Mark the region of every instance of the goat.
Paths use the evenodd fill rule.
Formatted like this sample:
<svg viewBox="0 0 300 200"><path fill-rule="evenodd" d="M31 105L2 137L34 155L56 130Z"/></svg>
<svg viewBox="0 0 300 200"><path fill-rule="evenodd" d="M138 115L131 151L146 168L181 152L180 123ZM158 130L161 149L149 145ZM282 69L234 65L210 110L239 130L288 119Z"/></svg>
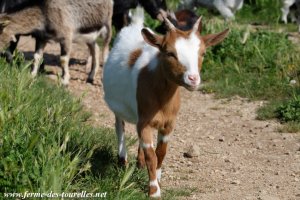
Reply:
<svg viewBox="0 0 300 200"><path fill-rule="evenodd" d="M0 0L0 13L12 13L20 10L25 8L26 7L37 5L41 3L43 1L41 0ZM9 47L5 52L1 53L1 56L5 57L8 62L12 62L13 57L13 53L15 50L17 46L18 41L20 36L18 35L16 36L16 40L15 42L11 41Z"/></svg>
<svg viewBox="0 0 300 200"><path fill-rule="evenodd" d="M185 31L192 29L193 26L196 22L199 17L196 13L191 10L185 9L174 12L175 16L176 17L168 17L169 20L174 24L177 29ZM154 30L157 32L163 34L165 34L167 30L167 28L164 22ZM177 20L174 20L175 19Z"/></svg>
<svg viewBox="0 0 300 200"><path fill-rule="evenodd" d="M292 22L296 22L295 9L291 8L295 6L295 0L282 0L282 6L281 10L282 14L281 19L286 25L288 21L288 15L290 14Z"/></svg>
<svg viewBox="0 0 300 200"><path fill-rule="evenodd" d="M281 8L282 14L282 20L286 25L287 21L287 17L290 13L292 22L297 22L298 26L298 32L300 32L300 0L283 0L283 7Z"/></svg>
<svg viewBox="0 0 300 200"><path fill-rule="evenodd" d="M149 29L143 27L143 12L137 11L130 26L123 28L117 36L104 68L103 76L104 98L110 109L114 112L116 120L115 127L118 140L118 151L119 163L127 164L127 157L124 133L124 121L135 124L137 129L139 139L138 158L138 166L141 167L147 166L149 178L149 193L150 197L161 197L159 184L161 177L161 168L163 160L166 154L169 135L173 130L175 125L175 119L180 106L180 95L179 86L182 86L188 90L195 91L199 88L200 82L200 71L202 67L203 57L207 47L218 44L227 36L229 30L227 29L220 33L201 36L201 16L190 31L184 31L178 30L166 17L164 19L169 31L164 35L157 35ZM157 149L154 152L153 137L152 133L154 129L158 130Z"/></svg>
<svg viewBox="0 0 300 200"><path fill-rule="evenodd" d="M130 21L129 12L130 9L136 8L139 4L143 6L144 8L150 15L153 19L157 19L161 21L163 19L161 15L167 15L167 13L165 12L167 8L165 0L114 0L114 5L113 20L113 24L117 31L120 31L123 27L128 25Z"/></svg>
<svg viewBox="0 0 300 200"><path fill-rule="evenodd" d="M234 19L234 13L242 8L244 0L182 0L180 3L179 8L183 9L184 8L188 9L192 9L195 7L204 7L210 9L215 9L226 19L224 20Z"/></svg>
<svg viewBox="0 0 300 200"><path fill-rule="evenodd" d="M295 3L295 11L296 15L295 13L296 17L298 26L298 31L300 34L300 0L296 0Z"/></svg>
<svg viewBox="0 0 300 200"><path fill-rule="evenodd" d="M96 42L97 37L100 36L104 39L104 49L102 52L102 61L105 62L109 49L109 43L111 39L111 22L113 7L113 0L44 0L41 5L24 8L18 11L0 16L0 48L4 48L10 41L15 41L15 35L33 35L36 39L36 45L32 75L36 76L43 54L43 50L46 44L49 40L53 40L59 42L61 47L61 65L63 70L62 77L62 84L68 85L70 77L69 70L69 58L73 41L78 42L83 42L87 44L92 55L92 68L89 74L87 81L92 83L99 67L99 48Z"/></svg>
<svg viewBox="0 0 300 200"><path fill-rule="evenodd" d="M24 8L27 7L36 5L42 2L44 0L0 0L0 13L10 13L15 12Z"/></svg>

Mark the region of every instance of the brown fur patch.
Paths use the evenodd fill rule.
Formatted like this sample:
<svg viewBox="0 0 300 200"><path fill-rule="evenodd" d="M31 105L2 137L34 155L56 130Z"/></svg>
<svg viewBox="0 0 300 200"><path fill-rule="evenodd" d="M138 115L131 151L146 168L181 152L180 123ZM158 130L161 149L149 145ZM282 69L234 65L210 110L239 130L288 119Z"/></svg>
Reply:
<svg viewBox="0 0 300 200"><path fill-rule="evenodd" d="M158 188L155 186L150 186L149 189L149 195L151 195L157 192Z"/></svg>
<svg viewBox="0 0 300 200"><path fill-rule="evenodd" d="M143 68L139 75L138 80L137 94L138 110L139 119L138 126L138 133L147 126L150 125L150 127L161 130L163 130L167 123L173 124L173 122L179 109L180 103L179 89L177 84L167 79L164 72L162 72L166 66L160 66L154 71L149 71L147 67Z"/></svg>
<svg viewBox="0 0 300 200"><path fill-rule="evenodd" d="M157 157L158 162L157 165L157 169L160 169L162 165L162 163L166 154L167 150L167 143L165 143L161 141L157 144L156 152L155 150Z"/></svg>
<svg viewBox="0 0 300 200"><path fill-rule="evenodd" d="M142 53L142 49L137 49L132 52L131 53L129 57L128 64L129 67L132 68L136 62L139 57L140 57Z"/></svg>

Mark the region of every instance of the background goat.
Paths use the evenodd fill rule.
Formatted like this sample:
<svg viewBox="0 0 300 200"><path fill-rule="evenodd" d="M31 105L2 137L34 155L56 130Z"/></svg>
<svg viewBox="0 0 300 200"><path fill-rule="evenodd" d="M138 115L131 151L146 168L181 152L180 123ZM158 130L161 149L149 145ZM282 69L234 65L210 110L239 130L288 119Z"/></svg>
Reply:
<svg viewBox="0 0 300 200"><path fill-rule="evenodd" d="M300 0L284 0L282 1L283 5L281 9L282 13L282 21L286 24L288 20L287 19L289 14L291 17L291 21L293 22L297 22L298 26L298 32L300 32Z"/></svg>
<svg viewBox="0 0 300 200"><path fill-rule="evenodd" d="M181 0L179 8L182 9L192 9L195 7L204 7L210 9L216 9L226 20L235 18L234 17L234 14L236 11L241 9L243 5L244 0Z"/></svg>
<svg viewBox="0 0 300 200"><path fill-rule="evenodd" d="M199 71L201 70L203 58L207 47L218 44L228 35L228 29L220 33L201 36L201 18L198 19L191 31L179 31L169 20L165 18L165 22L168 28L167 33L162 36L156 34L149 29L143 27L143 14L139 12L133 19L133 23L128 27L123 28L117 37L104 67L103 82L105 96L105 100L110 108L114 112L116 119L116 131L118 139L118 148L119 162L123 163L127 163L127 157L124 132L124 120L128 122L136 124L139 138L138 162L140 167L147 165L149 178L149 195L152 197L161 197L159 182L161 177L161 170L162 162L166 154L169 135L173 130L175 125L175 119L180 106L180 97L179 86L182 86L189 90L193 91L197 90L200 84L200 76ZM153 130L158 130L157 148L154 151L153 138Z"/></svg>
<svg viewBox="0 0 300 200"><path fill-rule="evenodd" d="M16 12L27 7L34 6L34 5L38 5L44 0L0 0L0 13L11 13ZM18 41L20 36L18 35L16 35L16 41L11 41L8 50L1 54L4 56L8 62L11 62L13 58L13 53L17 46Z"/></svg>
<svg viewBox="0 0 300 200"><path fill-rule="evenodd" d="M167 16L166 12L167 8L165 0L114 0L114 5L113 20L113 24L118 32L120 30L125 26L126 26L130 23L129 10L133 8L135 8L140 4L150 15L153 19L157 19L161 21L163 21L162 15Z"/></svg>
<svg viewBox="0 0 300 200"><path fill-rule="evenodd" d="M295 0L282 0L282 9L281 7L282 15L281 19L286 25L288 21L288 15L290 15L292 22L296 22L296 18L295 13L296 10L295 5ZM292 8L293 7L295 8Z"/></svg>
<svg viewBox="0 0 300 200"><path fill-rule="evenodd" d="M194 11L186 9L182 10L180 10L175 12L175 17L168 17L168 18L175 26L177 28L180 30L186 31L192 29L193 26L199 17ZM167 30L167 26L166 26L165 22L161 22L163 23L154 30L159 33L165 34ZM175 19L177 20L174 20Z"/></svg>
<svg viewBox="0 0 300 200"><path fill-rule="evenodd" d="M40 62L42 58L44 48L48 40L54 40L60 43L61 49L61 65L63 70L62 79L62 84L68 85L70 77L69 72L69 60L72 43L73 41L86 43L88 46L92 55L92 68L87 81L92 83L99 67L99 57L100 52L96 40L100 35L104 41L104 48L102 52L102 61L105 62L109 49L109 44L111 37L111 22L113 6L112 0L45 0L40 5L27 7L18 11L0 16L0 48L6 47L10 41L16 41L15 36L28 34L33 35L36 39L36 48L34 56L34 64L32 72L33 77L37 74Z"/></svg>

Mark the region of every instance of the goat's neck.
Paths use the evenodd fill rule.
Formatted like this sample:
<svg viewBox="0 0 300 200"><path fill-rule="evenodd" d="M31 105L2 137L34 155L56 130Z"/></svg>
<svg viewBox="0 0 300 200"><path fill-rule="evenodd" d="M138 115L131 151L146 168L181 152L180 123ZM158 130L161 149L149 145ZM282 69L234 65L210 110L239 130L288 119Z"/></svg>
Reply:
<svg viewBox="0 0 300 200"><path fill-rule="evenodd" d="M165 95L158 94L162 97L160 98L167 98L163 100L165 100L174 98L177 95L179 95L179 86L174 82L167 77L167 75L165 71L166 66L165 66L164 62L159 62L158 66L157 67L154 72L154 78L155 80L153 81L154 87L156 91L159 91L159 93L163 93Z"/></svg>

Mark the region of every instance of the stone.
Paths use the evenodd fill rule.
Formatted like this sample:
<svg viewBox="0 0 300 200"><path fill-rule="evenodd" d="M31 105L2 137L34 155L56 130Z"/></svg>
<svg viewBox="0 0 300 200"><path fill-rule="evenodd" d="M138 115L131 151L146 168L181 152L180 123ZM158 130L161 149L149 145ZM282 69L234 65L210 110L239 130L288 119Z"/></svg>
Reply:
<svg viewBox="0 0 300 200"><path fill-rule="evenodd" d="M187 158L191 158L195 157L200 156L200 148L196 145L191 145L191 147L190 145L184 153L183 156Z"/></svg>

